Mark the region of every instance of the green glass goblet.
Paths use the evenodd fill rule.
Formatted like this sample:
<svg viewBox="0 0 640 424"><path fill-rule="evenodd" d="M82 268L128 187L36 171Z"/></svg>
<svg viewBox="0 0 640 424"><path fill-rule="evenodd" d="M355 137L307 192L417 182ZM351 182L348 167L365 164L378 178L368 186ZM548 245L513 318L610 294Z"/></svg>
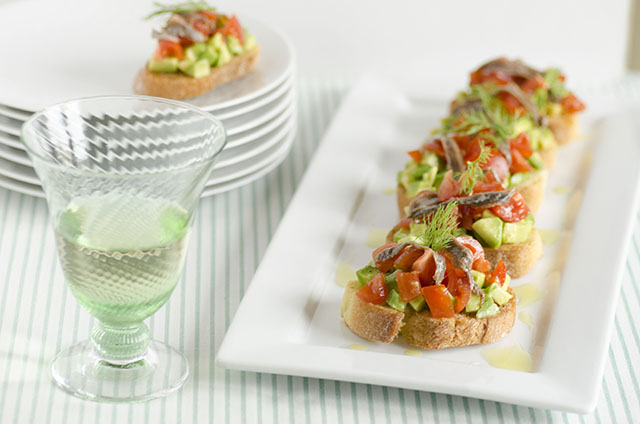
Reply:
<svg viewBox="0 0 640 424"><path fill-rule="evenodd" d="M76 396L101 401L140 401L165 395L181 387L188 375L188 362L182 354L165 344L151 339L148 328L143 321L157 311L169 298L181 275L197 203L216 159L227 141L223 125L210 114L184 103L139 96L110 96L73 100L50 107L34 115L23 126L21 136L41 181L54 227L59 256L65 278L72 292L82 306L97 319L89 339L58 353L52 364L52 376L58 385Z"/></svg>

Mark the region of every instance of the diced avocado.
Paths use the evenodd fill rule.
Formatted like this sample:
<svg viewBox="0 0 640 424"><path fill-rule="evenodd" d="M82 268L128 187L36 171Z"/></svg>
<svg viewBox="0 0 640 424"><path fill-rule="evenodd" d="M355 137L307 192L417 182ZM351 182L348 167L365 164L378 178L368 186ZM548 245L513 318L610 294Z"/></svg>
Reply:
<svg viewBox="0 0 640 424"><path fill-rule="evenodd" d="M401 229L395 233L393 237L393 241L397 244L398 240L402 239L408 236L409 236L409 231L405 229Z"/></svg>
<svg viewBox="0 0 640 424"><path fill-rule="evenodd" d="M540 135L538 141L538 150L545 150L551 147L555 143L555 138L552 131L548 128L540 128Z"/></svg>
<svg viewBox="0 0 640 424"><path fill-rule="evenodd" d="M443 180L445 175L446 171L441 171L436 174L436 177L433 184L434 187L439 187Z"/></svg>
<svg viewBox="0 0 640 424"><path fill-rule="evenodd" d="M502 244L513 244L525 242L529 237L530 234L533 227L533 223L529 220L523 219L521 221L515 222L505 222L504 224L502 238Z"/></svg>
<svg viewBox="0 0 640 424"><path fill-rule="evenodd" d="M390 290L398 290L398 289L396 278L396 273L400 271L396 270L393 273L385 275L385 282L387 286Z"/></svg>
<svg viewBox="0 0 640 424"><path fill-rule="evenodd" d="M157 60L151 59L148 63L148 67L149 71L153 72L164 73L174 73L178 71L179 60L175 57L167 57L166 59Z"/></svg>
<svg viewBox="0 0 640 424"><path fill-rule="evenodd" d="M483 273L475 270L471 270L471 273L477 285L481 288L485 285L486 275Z"/></svg>
<svg viewBox="0 0 640 424"><path fill-rule="evenodd" d="M416 236L422 235L426 230L426 224L422 222L414 223L413 221L410 225L410 234Z"/></svg>
<svg viewBox="0 0 640 424"><path fill-rule="evenodd" d="M514 127L514 136L523 132L527 132L533 127L533 123L531 119L528 117L521 117L516 120Z"/></svg>
<svg viewBox="0 0 640 424"><path fill-rule="evenodd" d="M180 70L181 71L186 74L188 69L196 62L192 61L194 60L184 59L180 61L178 67Z"/></svg>
<svg viewBox="0 0 640 424"><path fill-rule="evenodd" d="M428 165L420 165L413 169L409 175L412 180L417 180L423 178L424 175L432 169L432 167Z"/></svg>
<svg viewBox="0 0 640 424"><path fill-rule="evenodd" d="M471 294L471 296L465 308L465 312L469 313L478 311L480 309L481 305L481 299L478 295L474 294Z"/></svg>
<svg viewBox="0 0 640 424"><path fill-rule="evenodd" d="M437 167L431 167L428 172L422 175L422 179L426 186L427 184L429 188L434 188L434 183L437 175L438 169Z"/></svg>
<svg viewBox="0 0 640 424"><path fill-rule="evenodd" d="M491 218L496 216L488 209L484 209L482 213L481 218Z"/></svg>
<svg viewBox="0 0 640 424"><path fill-rule="evenodd" d="M547 106L546 111L545 111L548 116L555 116L560 115L563 111L563 109L560 103L554 102L550 102Z"/></svg>
<svg viewBox="0 0 640 424"><path fill-rule="evenodd" d="M229 35L226 40L229 51L234 55L239 55L245 52L242 45L238 39L236 37Z"/></svg>
<svg viewBox="0 0 640 424"><path fill-rule="evenodd" d="M391 307L401 312L405 312L406 304L402 302L399 293L395 290L392 289L387 296L386 303Z"/></svg>
<svg viewBox="0 0 640 424"><path fill-rule="evenodd" d="M218 32L209 40L209 44L215 48L217 50L218 50L223 46L225 46L225 42L224 38L222 34Z"/></svg>
<svg viewBox="0 0 640 424"><path fill-rule="evenodd" d="M180 63L180 69L186 74L195 78L201 78L206 76L210 74L211 68L208 61L205 59L201 59L195 62L187 63L190 61L184 60ZM183 62L185 63L183 67Z"/></svg>
<svg viewBox="0 0 640 424"><path fill-rule="evenodd" d="M473 223L472 226L474 232L489 248L498 248L502 243L503 222L500 218L494 217L496 218L482 218Z"/></svg>
<svg viewBox="0 0 640 424"><path fill-rule="evenodd" d="M185 55L186 59L188 59L194 61L194 62L198 60L206 49L207 45L203 42L193 44L185 49Z"/></svg>
<svg viewBox="0 0 640 424"><path fill-rule="evenodd" d="M515 173L510 176L509 183L509 187L515 187L521 185L525 183L530 179L532 175L529 171L525 173Z"/></svg>
<svg viewBox="0 0 640 424"><path fill-rule="evenodd" d="M543 169L544 167L544 163L542 159L542 158L538 152L534 152L529 158L527 158L528 162L536 169Z"/></svg>
<svg viewBox="0 0 640 424"><path fill-rule="evenodd" d="M206 48L201 55L201 59L205 59L209 62L210 66L214 66L217 62L218 58L218 54L216 50L213 46L207 44Z"/></svg>
<svg viewBox="0 0 640 424"><path fill-rule="evenodd" d="M496 283L492 283L486 290L486 293L499 305L503 305L507 303L513 296L505 290Z"/></svg>
<svg viewBox="0 0 640 424"><path fill-rule="evenodd" d="M251 34L247 34L245 30L244 43L244 47L245 51L247 51L251 50L256 47L257 44L255 36Z"/></svg>
<svg viewBox="0 0 640 424"><path fill-rule="evenodd" d="M371 265L368 265L356 271L356 276L361 285L364 286L379 272L376 267Z"/></svg>
<svg viewBox="0 0 640 424"><path fill-rule="evenodd" d="M432 152L424 152L423 155L422 159L420 163L424 165L428 165L432 167L438 168L439 166L439 160L438 155Z"/></svg>
<svg viewBox="0 0 640 424"><path fill-rule="evenodd" d="M413 308L416 312L420 312L426 308L426 301L424 297L425 296L420 295L419 297L410 301L409 303Z"/></svg>
<svg viewBox="0 0 640 424"><path fill-rule="evenodd" d="M218 54L218 59L216 65L218 67L222 66L229 62L230 61L232 57L225 43L217 50Z"/></svg>
<svg viewBox="0 0 640 424"><path fill-rule="evenodd" d="M484 318L496 315L499 311L499 307L496 304L491 296L486 296L482 305L476 313L476 318Z"/></svg>
<svg viewBox="0 0 640 424"><path fill-rule="evenodd" d="M533 215L534 214L528 214L523 220L530 222L532 223L530 224L535 224L535 219Z"/></svg>
<svg viewBox="0 0 640 424"><path fill-rule="evenodd" d="M511 280L511 278L509 274L506 274L504 283L502 287L505 291L508 288Z"/></svg>

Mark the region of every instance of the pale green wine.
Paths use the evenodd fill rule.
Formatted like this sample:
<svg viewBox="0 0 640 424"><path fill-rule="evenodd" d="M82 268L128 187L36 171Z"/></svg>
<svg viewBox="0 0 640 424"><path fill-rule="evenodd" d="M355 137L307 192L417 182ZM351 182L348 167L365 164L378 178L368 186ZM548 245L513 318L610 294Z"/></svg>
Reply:
<svg viewBox="0 0 640 424"><path fill-rule="evenodd" d="M180 277L186 253L190 226L188 213L176 203L157 199L143 199L126 195L108 195L97 197L81 197L73 199L59 215L55 228L59 254L64 274L72 291L82 306L103 323L120 326L138 323L156 312L169 298Z"/></svg>

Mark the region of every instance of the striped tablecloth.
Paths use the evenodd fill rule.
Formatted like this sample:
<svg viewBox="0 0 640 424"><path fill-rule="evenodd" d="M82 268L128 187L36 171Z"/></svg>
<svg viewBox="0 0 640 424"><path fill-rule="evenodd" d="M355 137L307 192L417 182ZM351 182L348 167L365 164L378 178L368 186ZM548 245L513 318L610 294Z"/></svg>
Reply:
<svg viewBox="0 0 640 424"><path fill-rule="evenodd" d="M140 404L101 404L75 399L55 387L50 380L49 364L54 354L62 348L88 337L92 319L77 303L63 281L44 201L0 188L0 423L237 423L254 422L273 423L466 422L640 422L640 326L635 319L640 313L640 214L633 235L633 242L627 259L611 344L597 408L593 414L583 416L440 394L350 383L277 375L230 371L214 366L214 357L245 290L323 134L348 87L346 83L306 80L299 84L298 99L299 125L297 139L289 156L277 170L248 186L201 201L183 278L167 305L148 321L153 337L167 342L185 352L191 364L191 374L183 389L169 397ZM606 88L612 99L622 98L640 104L640 77L632 81Z"/></svg>

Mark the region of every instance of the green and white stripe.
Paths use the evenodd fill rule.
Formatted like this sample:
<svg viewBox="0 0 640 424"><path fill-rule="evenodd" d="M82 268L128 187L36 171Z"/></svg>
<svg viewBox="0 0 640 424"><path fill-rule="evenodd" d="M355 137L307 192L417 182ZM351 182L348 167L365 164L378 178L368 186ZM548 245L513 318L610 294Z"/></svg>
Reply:
<svg viewBox="0 0 640 424"><path fill-rule="evenodd" d="M627 261L608 359L597 409L593 414L584 416L529 408L454 396L343 382L225 370L214 366L214 355L232 319L244 292L323 134L348 87L347 83L306 80L298 86L298 134L290 155L280 167L264 178L234 191L203 199L200 204L183 279L167 305L148 321L153 336L183 350L190 360L191 374L184 388L170 397L141 404L100 404L78 400L53 387L49 374L49 363L54 354L63 347L88 337L92 319L80 307L66 287L58 264L44 201L0 189L0 423L193 423L197 422L236 423L403 423L586 422L640 422L640 325L635 318L640 315L640 214ZM621 98L640 103L640 77L606 89L613 100ZM604 89L599 88L592 93L602 95Z"/></svg>

